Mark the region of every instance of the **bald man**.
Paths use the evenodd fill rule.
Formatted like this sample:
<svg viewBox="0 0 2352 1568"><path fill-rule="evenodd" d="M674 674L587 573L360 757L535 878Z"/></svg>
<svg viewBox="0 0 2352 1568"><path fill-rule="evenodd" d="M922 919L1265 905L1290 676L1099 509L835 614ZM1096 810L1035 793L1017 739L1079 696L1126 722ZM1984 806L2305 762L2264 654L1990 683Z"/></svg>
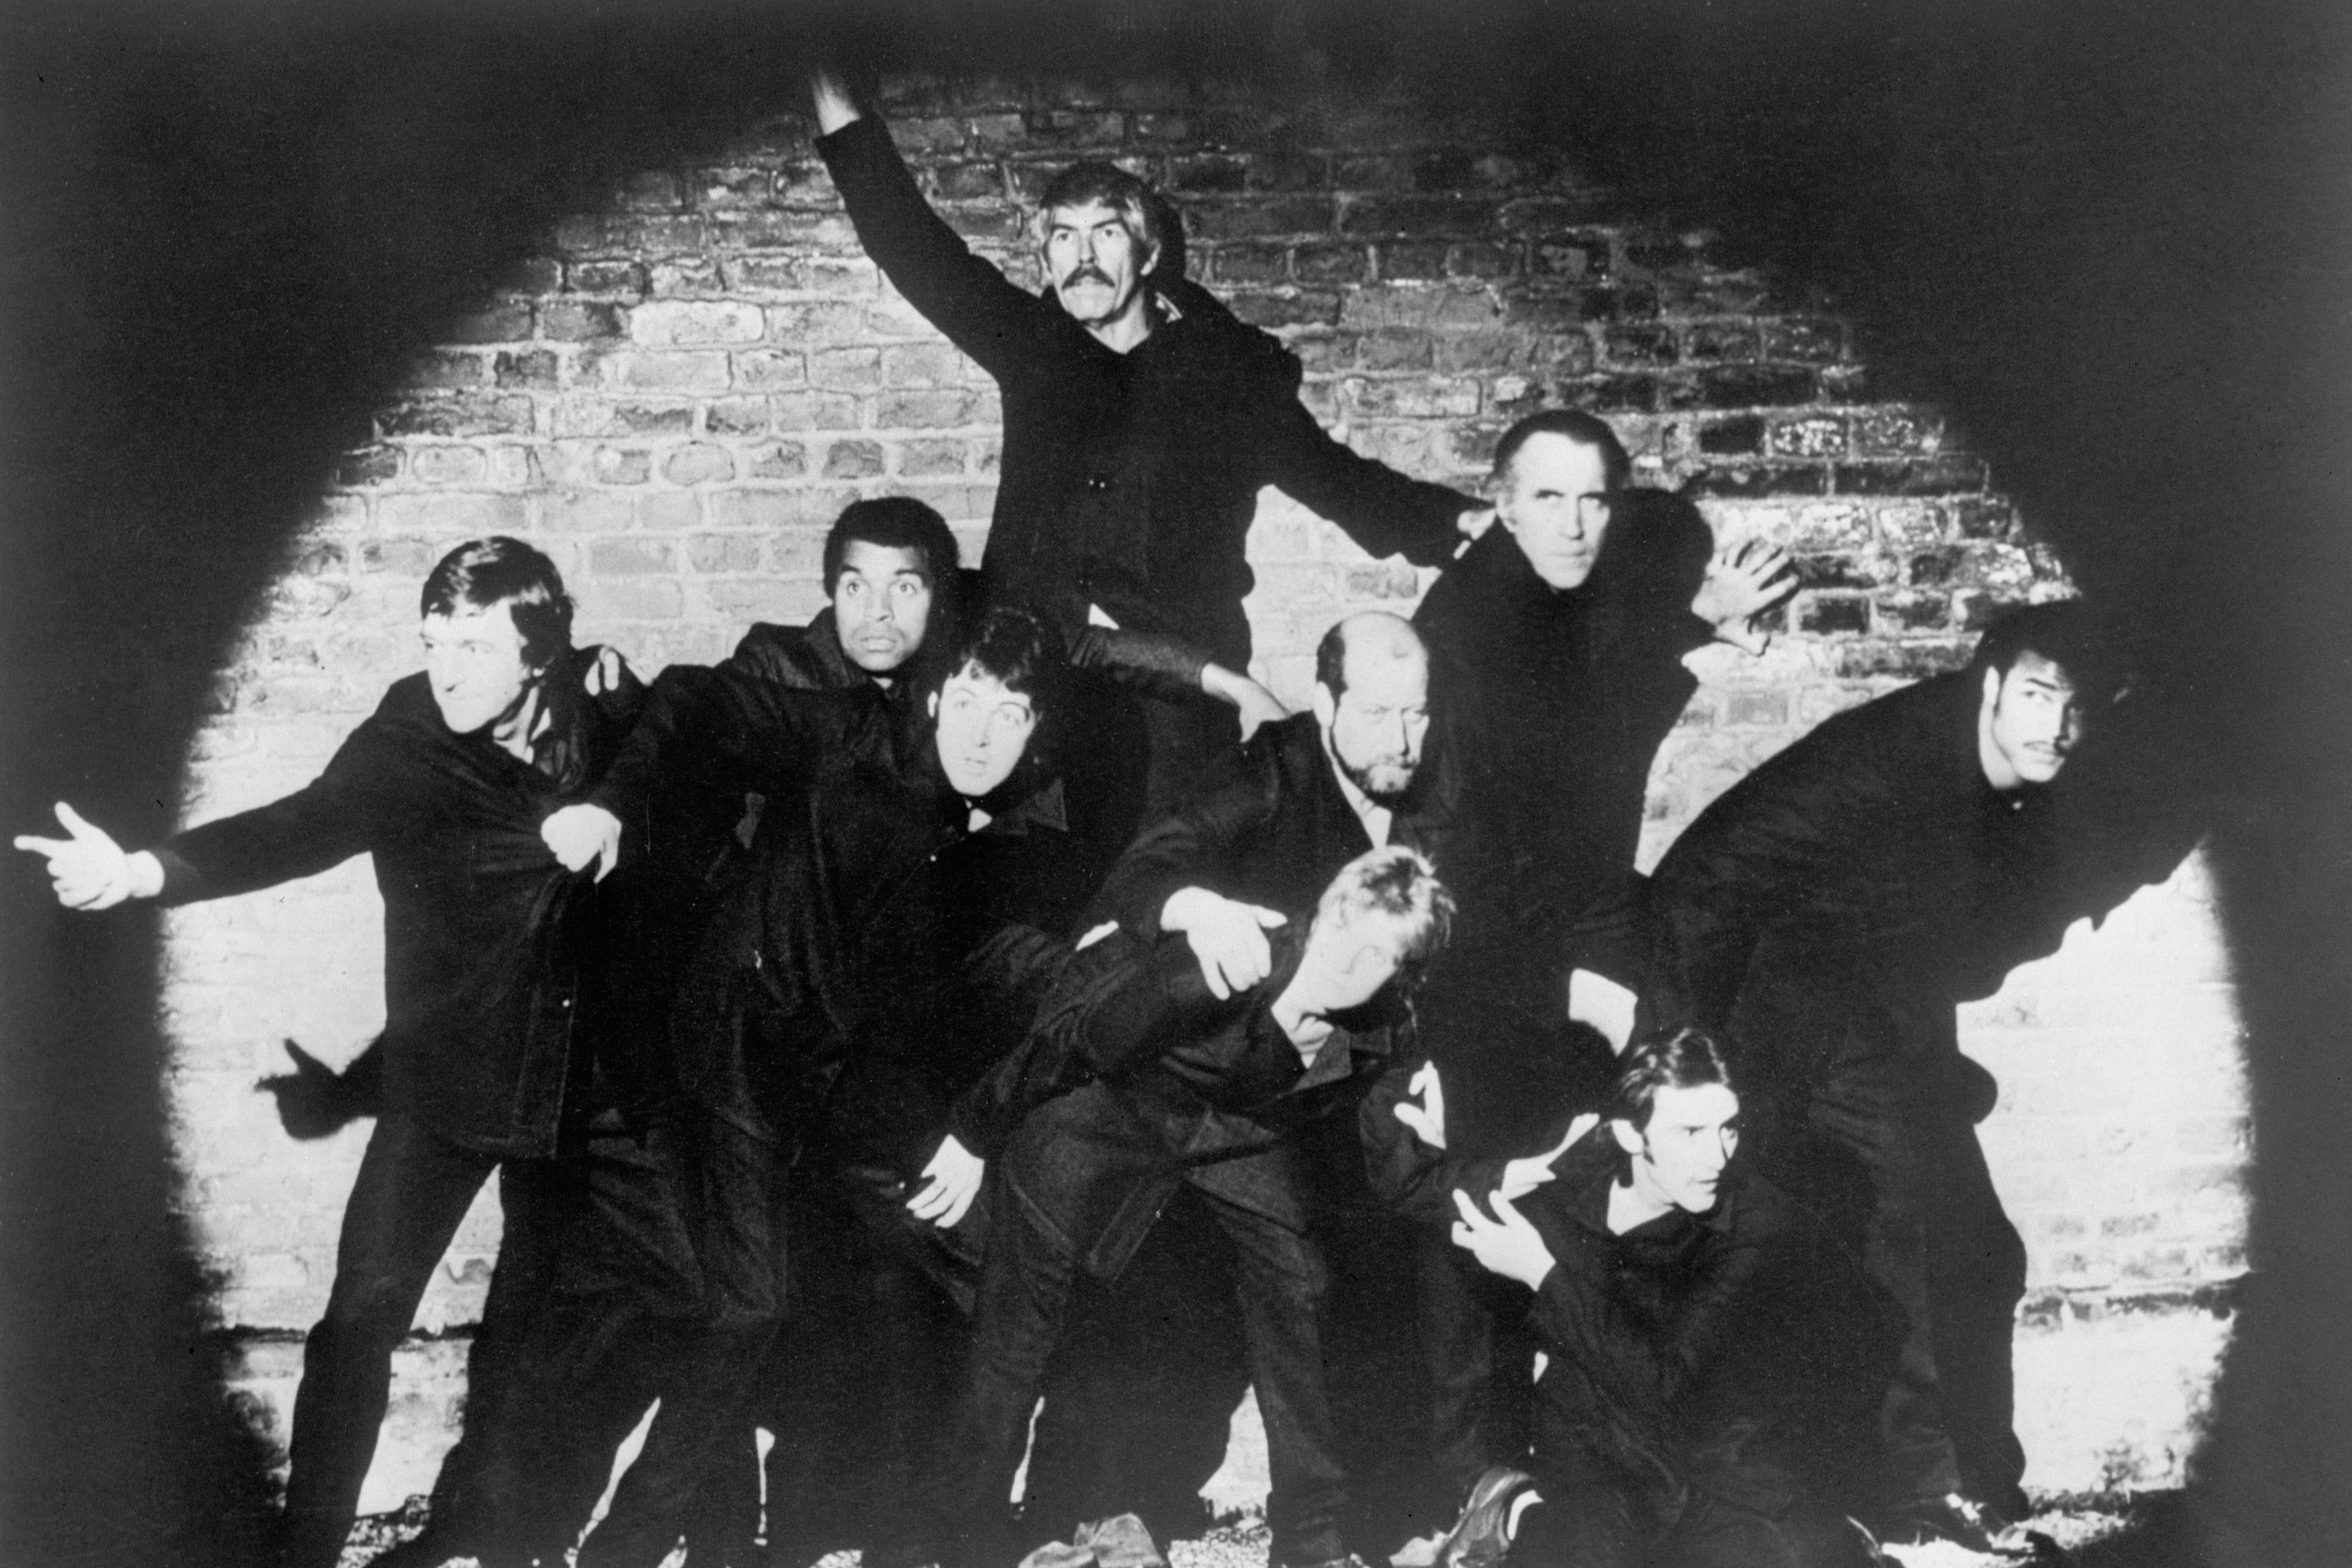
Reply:
<svg viewBox="0 0 2352 1568"><path fill-rule="evenodd" d="M1450 767L1423 767L1430 724L1428 650L1411 623L1386 612L1367 611L1337 622L1319 643L1310 711L1261 727L1235 759L1176 811L1148 829L1125 853L1100 896L1104 915L1144 940L1181 931L1201 962L1204 978L1218 996L1258 983L1269 970L1267 931L1307 912L1337 870L1368 850L1399 842L1428 855L1443 873L1455 786Z"/></svg>

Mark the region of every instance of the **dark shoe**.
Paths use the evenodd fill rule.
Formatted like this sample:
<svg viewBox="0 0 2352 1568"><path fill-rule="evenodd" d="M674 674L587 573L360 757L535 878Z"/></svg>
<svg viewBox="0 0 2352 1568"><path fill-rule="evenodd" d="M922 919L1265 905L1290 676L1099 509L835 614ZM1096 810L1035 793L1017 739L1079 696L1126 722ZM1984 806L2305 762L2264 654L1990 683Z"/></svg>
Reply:
<svg viewBox="0 0 2352 1568"><path fill-rule="evenodd" d="M1534 1478L1526 1472L1502 1466L1492 1466L1483 1472L1471 1489L1461 1515L1438 1552L1441 1568L1492 1568L1503 1561L1510 1545L1508 1531L1515 1500L1534 1487Z"/></svg>

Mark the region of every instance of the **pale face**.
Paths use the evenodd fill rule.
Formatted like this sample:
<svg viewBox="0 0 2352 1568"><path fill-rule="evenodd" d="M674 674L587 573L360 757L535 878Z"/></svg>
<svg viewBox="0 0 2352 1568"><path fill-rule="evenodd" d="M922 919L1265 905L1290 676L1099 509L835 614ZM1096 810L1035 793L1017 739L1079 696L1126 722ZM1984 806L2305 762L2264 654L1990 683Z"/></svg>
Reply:
<svg viewBox="0 0 2352 1568"><path fill-rule="evenodd" d="M510 607L502 601L487 609L459 604L452 614L425 616L421 628L430 689L444 722L452 732L463 735L478 731L517 711L541 674L524 660L522 638L513 621Z"/></svg>
<svg viewBox="0 0 2352 1568"><path fill-rule="evenodd" d="M1156 259L1156 250L1148 247L1118 208L1098 201L1048 210L1044 238L1044 263L1058 300L1072 317L1088 327L1105 327L1143 308L1142 279Z"/></svg>
<svg viewBox="0 0 2352 1568"><path fill-rule="evenodd" d="M1411 929L1406 918L1369 908L1344 913L1326 908L1316 915L1300 961L1300 974L1307 977L1315 1007L1321 1012L1342 1010L1367 1003L1397 974Z"/></svg>
<svg viewBox="0 0 2352 1568"><path fill-rule="evenodd" d="M1430 722L1428 707L1428 669L1425 656L1360 656L1351 649L1345 664L1347 689L1336 698L1318 682L1311 695L1330 753L1344 774L1370 798L1384 802L1401 796L1411 783L1420 763Z"/></svg>
<svg viewBox="0 0 2352 1568"><path fill-rule="evenodd" d="M1714 1208L1721 1178L1738 1146L1739 1103L1736 1094L1720 1082L1686 1087L1666 1086L1656 1092L1647 1126L1639 1130L1622 1120L1611 1123L1615 1137L1630 1156L1631 1186L1635 1193L1661 1213L1669 1206L1701 1215Z"/></svg>
<svg viewBox="0 0 2352 1568"><path fill-rule="evenodd" d="M969 664L949 679L931 701L937 752L949 782L961 795L973 800L986 796L1012 776L1034 734L1037 717L1029 695L1009 690L1001 680Z"/></svg>
<svg viewBox="0 0 2352 1568"><path fill-rule="evenodd" d="M2073 682L2059 665L2028 650L2021 653L2006 673L1985 672L1984 709L1980 722L1980 757L1991 783L2005 789L2021 784L2046 784L2056 778L2083 735L2084 712Z"/></svg>
<svg viewBox="0 0 2352 1568"><path fill-rule="evenodd" d="M1600 449L1550 431L1531 435L1515 455L1496 507L1497 520L1513 535L1538 577L1556 591L1574 590L1586 582L1595 564L1612 514L1605 461Z"/></svg>
<svg viewBox="0 0 2352 1568"><path fill-rule="evenodd" d="M927 632L934 601L934 591L919 551L854 539L846 541L833 595L836 631L844 654L861 670L877 677L893 674L919 649Z"/></svg>

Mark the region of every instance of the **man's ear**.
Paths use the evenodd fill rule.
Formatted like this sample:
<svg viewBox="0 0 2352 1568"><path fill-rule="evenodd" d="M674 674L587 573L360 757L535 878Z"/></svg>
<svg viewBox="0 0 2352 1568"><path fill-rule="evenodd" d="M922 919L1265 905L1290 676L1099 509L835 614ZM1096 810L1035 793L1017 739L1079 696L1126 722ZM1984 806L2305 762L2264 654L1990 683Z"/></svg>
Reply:
<svg viewBox="0 0 2352 1568"><path fill-rule="evenodd" d="M1998 667L1987 666L1981 694L1983 705L1989 710L1996 704L2003 674Z"/></svg>
<svg viewBox="0 0 2352 1568"><path fill-rule="evenodd" d="M939 707L939 694L936 690L929 695L927 701L927 716L931 718L936 719Z"/></svg>
<svg viewBox="0 0 2352 1568"><path fill-rule="evenodd" d="M1620 1147L1629 1155L1639 1155L1643 1152L1644 1141L1643 1134L1629 1122L1621 1118L1610 1120L1609 1126Z"/></svg>
<svg viewBox="0 0 2352 1568"><path fill-rule="evenodd" d="M1336 715L1337 698L1324 683L1318 680L1312 684L1310 694L1310 706L1319 726L1327 731L1332 727Z"/></svg>

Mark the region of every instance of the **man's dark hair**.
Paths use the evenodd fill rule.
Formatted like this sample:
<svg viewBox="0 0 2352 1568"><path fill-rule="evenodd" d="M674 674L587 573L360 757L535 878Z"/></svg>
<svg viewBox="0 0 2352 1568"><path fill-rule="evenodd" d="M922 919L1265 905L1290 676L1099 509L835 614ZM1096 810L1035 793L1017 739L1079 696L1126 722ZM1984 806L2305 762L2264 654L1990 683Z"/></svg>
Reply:
<svg viewBox="0 0 2352 1568"><path fill-rule="evenodd" d="M991 609L959 639L940 676L940 685L969 667L1002 682L1007 689L1028 695L1041 720L1058 706L1066 672L1066 657L1060 639L1050 627L1024 608L1002 605Z"/></svg>
<svg viewBox="0 0 2352 1568"><path fill-rule="evenodd" d="M427 576L421 593L421 615L452 615L459 606L485 610L504 602L520 636L524 661L535 668L543 668L571 648L574 606L551 559L540 550L511 537L494 536L463 543L445 555Z"/></svg>
<svg viewBox="0 0 2352 1568"><path fill-rule="evenodd" d="M2005 613L1982 634L1968 666L1972 675L1990 670L2005 676L2021 654L2030 652L2059 666L2085 704L2101 702L2112 695L2120 680L2105 632L2091 607L2083 600L2072 599L2023 606Z"/></svg>
<svg viewBox="0 0 2352 1568"><path fill-rule="evenodd" d="M1631 463L1626 450L1611 426L1599 417L1577 409L1550 409L1530 414L1509 427L1496 444L1491 474L1497 482L1507 479L1518 451L1536 434L1551 434L1599 450L1603 460L1605 486L1612 495L1624 488L1629 481Z"/></svg>
<svg viewBox="0 0 2352 1568"><path fill-rule="evenodd" d="M910 550L920 559L925 576L935 591L951 591L960 563L959 544L941 515L930 507L910 497L887 497L854 501L838 516L824 539L822 559L823 585L828 599L834 594L849 541L858 540L880 547Z"/></svg>
<svg viewBox="0 0 2352 1568"><path fill-rule="evenodd" d="M1048 216L1055 208L1079 206L1098 201L1123 214L1129 229L1149 248L1163 245L1164 234L1160 204L1147 183L1108 162L1087 159L1062 171L1051 179L1038 201L1034 237L1042 245L1045 237Z"/></svg>
<svg viewBox="0 0 2352 1568"><path fill-rule="evenodd" d="M1629 1043L1607 1102L1605 1114L1612 1120L1624 1120L1638 1129L1646 1129L1658 1092L1666 1087L1687 1088L1720 1083L1736 1094L1741 1093L1742 1079L1727 1044L1717 1036L1697 1028L1686 1027L1670 1030L1654 1030Z"/></svg>

